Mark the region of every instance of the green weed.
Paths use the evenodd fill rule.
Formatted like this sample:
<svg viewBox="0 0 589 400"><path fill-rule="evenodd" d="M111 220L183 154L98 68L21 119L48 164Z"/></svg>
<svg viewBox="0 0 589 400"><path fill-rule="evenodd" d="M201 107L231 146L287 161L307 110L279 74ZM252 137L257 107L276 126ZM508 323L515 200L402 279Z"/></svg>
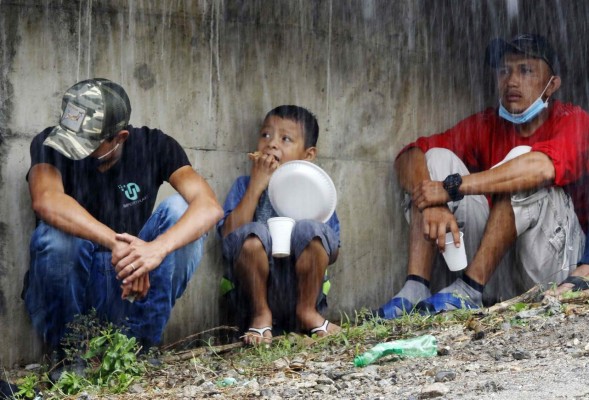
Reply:
<svg viewBox="0 0 589 400"><path fill-rule="evenodd" d="M114 331L110 328L101 332L101 335L90 340L89 345L89 350L83 355L83 359L87 360L91 366L89 374L89 381L101 387L107 388L114 393L120 393L126 391L129 386L140 376L146 371L143 363L137 360L136 352L138 351L138 345L134 337L128 337L124 335L119 331Z"/></svg>
<svg viewBox="0 0 589 400"><path fill-rule="evenodd" d="M35 389L39 383L39 379L37 375L33 374L28 374L20 380L17 384L19 389L15 394L14 392L14 397L18 399L31 399L35 398L36 394L36 390Z"/></svg>
<svg viewBox="0 0 589 400"><path fill-rule="evenodd" d="M91 312L87 315L78 316L68 326L68 332L62 340L62 346L66 357L64 361L66 365L75 361L87 363L84 373L65 370L57 382L51 382L47 372L40 377L31 374L23 379L19 386L20 390L18 394L20 399L32 398L35 388L44 388L44 399L50 400L58 399L85 391L92 393L117 394L125 392L132 383L137 381L146 371L145 362L137 358L139 347L135 338L126 336L119 328L115 328L112 324L101 322L96 316L96 312Z"/></svg>
<svg viewBox="0 0 589 400"><path fill-rule="evenodd" d="M510 307L511 310L516 312L520 312L529 309L529 304L519 302Z"/></svg>

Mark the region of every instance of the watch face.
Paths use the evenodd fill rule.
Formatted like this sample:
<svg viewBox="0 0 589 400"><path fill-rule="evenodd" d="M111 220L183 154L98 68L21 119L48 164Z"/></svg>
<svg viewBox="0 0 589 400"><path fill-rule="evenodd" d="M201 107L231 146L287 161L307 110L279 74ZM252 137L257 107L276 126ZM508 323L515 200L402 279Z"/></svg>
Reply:
<svg viewBox="0 0 589 400"><path fill-rule="evenodd" d="M461 199L464 197L459 192L459 188L462 182L462 177L458 174L452 174L447 177L443 182L444 189L448 192L449 196L452 201L456 201Z"/></svg>

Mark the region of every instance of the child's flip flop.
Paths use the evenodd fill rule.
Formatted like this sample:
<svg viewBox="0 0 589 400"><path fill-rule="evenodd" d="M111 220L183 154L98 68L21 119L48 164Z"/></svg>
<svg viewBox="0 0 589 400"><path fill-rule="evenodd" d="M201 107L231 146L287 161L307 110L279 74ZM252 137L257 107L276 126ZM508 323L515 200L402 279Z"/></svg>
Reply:
<svg viewBox="0 0 589 400"><path fill-rule="evenodd" d="M242 338L247 336L255 340L251 344L264 344L269 345L272 341L272 337L267 337L263 335L268 331L272 332L272 327L270 326L260 328L256 328L250 327L246 333L242 337Z"/></svg>
<svg viewBox="0 0 589 400"><path fill-rule="evenodd" d="M329 325L329 321L326 319L325 319L322 325L319 326L310 330L310 333L311 335L316 334L320 332L322 332L326 334L328 333L327 328Z"/></svg>

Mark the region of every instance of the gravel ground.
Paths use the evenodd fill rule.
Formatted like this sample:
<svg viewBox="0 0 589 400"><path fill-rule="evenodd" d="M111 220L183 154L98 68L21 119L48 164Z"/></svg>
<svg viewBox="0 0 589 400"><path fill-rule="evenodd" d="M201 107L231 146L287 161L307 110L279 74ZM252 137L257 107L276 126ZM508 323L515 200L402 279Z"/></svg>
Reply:
<svg viewBox="0 0 589 400"><path fill-rule="evenodd" d="M435 398L452 399L589 399L589 308L587 300L561 304L553 302L518 312L486 313L475 316L467 321L430 327L414 334L432 334L438 341L438 356L431 358L401 358L389 356L360 369L352 364L355 353L370 347L372 343L349 346L322 346L320 351L313 348L317 342L308 338L308 350L249 367L243 360L240 347L216 355L205 349L194 349L195 358L173 362L170 354L160 357L160 361L167 360L162 366L149 372L140 383L135 383L125 395L100 396L85 393L71 398L80 399L194 399L207 398L230 399L419 399ZM14 379L28 372L22 367L9 372ZM190 353L185 351L176 357Z"/></svg>

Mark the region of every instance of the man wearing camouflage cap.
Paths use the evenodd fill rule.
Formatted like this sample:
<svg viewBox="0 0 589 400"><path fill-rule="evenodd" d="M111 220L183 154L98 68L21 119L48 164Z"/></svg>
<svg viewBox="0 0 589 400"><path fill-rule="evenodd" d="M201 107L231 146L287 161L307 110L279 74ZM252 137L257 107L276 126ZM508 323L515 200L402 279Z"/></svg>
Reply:
<svg viewBox="0 0 589 400"><path fill-rule="evenodd" d="M401 150L395 162L400 184L407 193L405 210L410 222L407 280L401 290L377 312L384 318L396 318L414 309L425 314L460 308L475 308L512 297L536 284L559 283L574 269L583 252L584 232L588 225L583 186L576 186L589 170L589 115L579 107L551 99L561 84L557 56L545 37L533 34L521 34L511 40L495 39L487 46L486 63L494 70L499 101L498 107L490 108L467 118L445 132L418 139ZM464 270L450 274L444 264L434 268L436 253L443 252L446 246L460 246L460 231L463 232L468 264ZM447 231L452 233L451 245L444 241ZM439 291L430 290L430 281Z"/></svg>
<svg viewBox="0 0 589 400"><path fill-rule="evenodd" d="M27 176L34 210L38 223L30 243L31 264L25 288L25 302L34 326L51 348L58 348L68 324L76 314L84 314L94 307L99 317L123 326L145 346L158 344L174 303L180 297L201 259L204 234L224 215L209 184L193 170L184 151L176 141L159 130L129 126L131 106L126 93L120 85L105 79L89 79L73 85L63 97L60 125L46 129L33 139L31 146L31 166ZM159 187L166 180L179 193L166 199L153 211Z"/></svg>

